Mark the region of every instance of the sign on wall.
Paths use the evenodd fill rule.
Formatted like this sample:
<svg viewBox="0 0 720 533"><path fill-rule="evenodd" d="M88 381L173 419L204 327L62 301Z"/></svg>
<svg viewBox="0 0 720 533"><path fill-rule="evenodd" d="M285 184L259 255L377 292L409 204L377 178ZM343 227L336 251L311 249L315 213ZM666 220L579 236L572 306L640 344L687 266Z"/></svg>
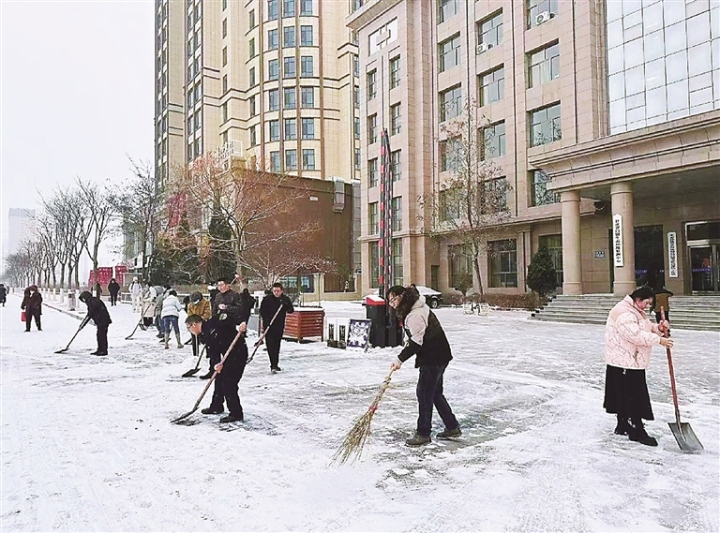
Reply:
<svg viewBox="0 0 720 533"><path fill-rule="evenodd" d="M614 265L616 267L620 267L624 266L623 249L622 222L622 215L617 214L613 216L613 243Z"/></svg>
<svg viewBox="0 0 720 533"><path fill-rule="evenodd" d="M677 236L676 232L668 232L667 236L668 244L668 276L672 278L676 278L679 276L678 271L677 248Z"/></svg>

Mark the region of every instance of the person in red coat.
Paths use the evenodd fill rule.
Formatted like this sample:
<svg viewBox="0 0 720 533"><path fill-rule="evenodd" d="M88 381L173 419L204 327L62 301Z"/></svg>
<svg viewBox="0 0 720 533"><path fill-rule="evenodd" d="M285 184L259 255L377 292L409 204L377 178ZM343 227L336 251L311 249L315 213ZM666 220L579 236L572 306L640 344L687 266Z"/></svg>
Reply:
<svg viewBox="0 0 720 533"><path fill-rule="evenodd" d="M34 316L36 325L38 331L42 331L41 325L42 303L43 299L36 285L32 285L25 290L23 301L22 300L21 309L25 310L26 316L25 320L26 324L26 332L30 332L32 319Z"/></svg>

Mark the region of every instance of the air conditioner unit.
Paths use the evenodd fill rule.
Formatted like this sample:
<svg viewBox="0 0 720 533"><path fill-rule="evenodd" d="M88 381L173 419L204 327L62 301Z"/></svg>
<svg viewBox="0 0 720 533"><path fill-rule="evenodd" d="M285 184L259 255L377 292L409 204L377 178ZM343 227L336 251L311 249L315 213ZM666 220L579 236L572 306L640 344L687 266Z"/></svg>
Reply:
<svg viewBox="0 0 720 533"><path fill-rule="evenodd" d="M487 51L493 47L493 43L487 43L483 42L483 43L478 44L476 48L476 54L481 54Z"/></svg>
<svg viewBox="0 0 720 533"><path fill-rule="evenodd" d="M555 16L554 15L554 14L548 11L544 11L536 16L536 24L539 25L544 23L548 21Z"/></svg>

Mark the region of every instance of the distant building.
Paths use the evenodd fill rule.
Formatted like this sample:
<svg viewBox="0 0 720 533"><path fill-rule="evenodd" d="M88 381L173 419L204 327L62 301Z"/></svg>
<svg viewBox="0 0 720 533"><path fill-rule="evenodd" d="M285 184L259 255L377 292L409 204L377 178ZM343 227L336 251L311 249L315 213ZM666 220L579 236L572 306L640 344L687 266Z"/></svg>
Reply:
<svg viewBox="0 0 720 533"><path fill-rule="evenodd" d="M8 220L8 241L7 245L6 256L17 252L22 242L32 236L33 227L32 227L35 216L35 209L10 208Z"/></svg>

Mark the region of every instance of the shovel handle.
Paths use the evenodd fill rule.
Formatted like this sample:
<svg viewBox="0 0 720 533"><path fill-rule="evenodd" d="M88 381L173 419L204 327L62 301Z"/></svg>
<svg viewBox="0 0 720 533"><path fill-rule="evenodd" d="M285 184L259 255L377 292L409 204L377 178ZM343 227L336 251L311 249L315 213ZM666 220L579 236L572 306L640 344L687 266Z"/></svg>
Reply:
<svg viewBox="0 0 720 533"><path fill-rule="evenodd" d="M672 394L674 406L676 421L679 428L681 423L677 394L675 378L670 347L666 347L666 351L668 362ZM660 311L661 317L661 321L665 322L665 315L664 308L665 307L661 306ZM663 335L666 339L668 336L668 332L666 329L663 333Z"/></svg>

